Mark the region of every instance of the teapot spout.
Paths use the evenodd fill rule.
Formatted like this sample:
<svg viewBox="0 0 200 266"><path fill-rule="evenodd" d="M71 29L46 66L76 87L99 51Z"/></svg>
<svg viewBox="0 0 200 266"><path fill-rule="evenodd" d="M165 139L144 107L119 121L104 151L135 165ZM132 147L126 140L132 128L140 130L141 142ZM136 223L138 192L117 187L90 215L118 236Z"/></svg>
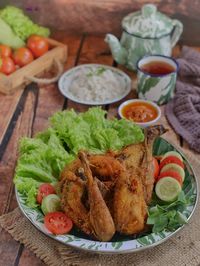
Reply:
<svg viewBox="0 0 200 266"><path fill-rule="evenodd" d="M112 55L113 57L116 62L123 65L126 64L127 60L127 52L125 48L121 46L121 45L119 41L114 35L110 34L106 34L105 41L106 42L107 42L111 50Z"/></svg>

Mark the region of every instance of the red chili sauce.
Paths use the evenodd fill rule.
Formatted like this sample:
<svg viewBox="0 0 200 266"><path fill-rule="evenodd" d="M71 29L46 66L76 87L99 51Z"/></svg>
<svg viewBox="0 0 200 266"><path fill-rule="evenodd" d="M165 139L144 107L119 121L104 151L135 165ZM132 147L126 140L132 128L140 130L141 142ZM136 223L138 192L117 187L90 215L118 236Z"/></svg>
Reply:
<svg viewBox="0 0 200 266"><path fill-rule="evenodd" d="M157 109L155 107L148 103L142 102L133 102L128 104L122 108L122 115L126 118L135 122L148 122L154 120L158 115Z"/></svg>

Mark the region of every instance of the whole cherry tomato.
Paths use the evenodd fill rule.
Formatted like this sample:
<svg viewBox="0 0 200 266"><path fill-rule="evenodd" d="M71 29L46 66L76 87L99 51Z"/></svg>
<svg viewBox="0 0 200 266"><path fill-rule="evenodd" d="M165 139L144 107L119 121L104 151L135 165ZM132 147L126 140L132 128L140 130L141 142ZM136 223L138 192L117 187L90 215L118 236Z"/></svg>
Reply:
<svg viewBox="0 0 200 266"><path fill-rule="evenodd" d="M30 36L27 43L27 47L31 50L33 54L36 58L41 56L46 53L49 49L49 44L46 38L36 35L33 35L31 36Z"/></svg>
<svg viewBox="0 0 200 266"><path fill-rule="evenodd" d="M3 57L10 57L12 53L12 51L10 47L6 45L0 45L0 56Z"/></svg>
<svg viewBox="0 0 200 266"><path fill-rule="evenodd" d="M29 49L25 47L21 47L14 51L13 58L15 63L21 67L22 67L28 64L34 60L33 54L32 53Z"/></svg>
<svg viewBox="0 0 200 266"><path fill-rule="evenodd" d="M15 71L16 69L14 62L10 57L4 57L0 58L0 72L4 73L4 74L8 75Z"/></svg>
<svg viewBox="0 0 200 266"><path fill-rule="evenodd" d="M41 185L40 186L38 190L37 198L37 202L40 204L41 204L44 197L50 194L56 194L54 187L50 184L49 183L45 183Z"/></svg>

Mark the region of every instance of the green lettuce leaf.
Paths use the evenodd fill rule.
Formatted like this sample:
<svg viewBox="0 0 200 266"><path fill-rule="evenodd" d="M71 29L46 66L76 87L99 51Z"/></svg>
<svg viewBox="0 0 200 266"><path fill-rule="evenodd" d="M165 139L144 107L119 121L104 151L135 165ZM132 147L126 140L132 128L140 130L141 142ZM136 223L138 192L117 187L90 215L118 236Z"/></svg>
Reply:
<svg viewBox="0 0 200 266"><path fill-rule="evenodd" d="M19 150L20 156L18 160L14 181L19 192L24 194L27 198L26 202L29 207L37 206L36 200L35 198L38 186L42 183L56 183L59 179L60 174L65 165L70 163L76 156L80 150L86 150L92 153L102 153L111 150L119 150L124 146L131 143L137 143L143 141L144 137L142 129L138 126L126 120L110 120L105 118L106 112L99 107L89 108L87 112L78 114L73 110L58 112L53 115L50 119L51 126L45 131L40 133L34 138L22 138L20 142L20 148Z"/></svg>

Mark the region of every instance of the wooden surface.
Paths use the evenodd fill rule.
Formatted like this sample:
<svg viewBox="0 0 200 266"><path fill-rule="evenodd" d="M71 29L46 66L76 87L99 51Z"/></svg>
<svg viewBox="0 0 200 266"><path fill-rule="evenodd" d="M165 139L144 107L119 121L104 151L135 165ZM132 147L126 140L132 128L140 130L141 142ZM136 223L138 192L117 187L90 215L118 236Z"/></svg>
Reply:
<svg viewBox="0 0 200 266"><path fill-rule="evenodd" d="M64 98L59 92L56 84L41 86L39 87L35 84L30 84L25 91L20 90L11 96L7 96L0 94L0 179L0 215L8 212L14 209L17 205L14 192L14 187L12 181L17 155L18 140L23 136L33 136L35 133L44 129L48 126L48 117L52 115L55 111L68 108L73 108L78 111L85 111L89 106L77 104ZM113 61L110 54L107 46L104 42L104 36L92 36L86 35L74 36L70 36L57 33L54 37L58 40L68 45L69 49L68 59L64 69L68 69L76 65L86 63L101 63L109 65L113 65ZM29 265L34 266L44 265L33 253L10 237L8 233L0 229L0 266L25 266ZM186 144L169 126L164 116L162 116L162 123L170 129L164 136L171 142L185 147L186 151L190 152ZM117 108L120 102L102 107L108 111L108 117L112 117L117 115ZM179 53L180 47L176 47L174 54ZM127 98L135 97L133 91ZM127 72L132 77L136 76L131 72ZM52 73L46 73L45 76L49 77ZM196 155L198 159L200 156Z"/></svg>
<svg viewBox="0 0 200 266"><path fill-rule="evenodd" d="M49 27L55 30L62 30L66 33L71 34L81 34L85 32L93 34L104 34L109 32L121 36L121 19L129 13L141 9L142 4L153 3L157 6L158 10L173 18L181 20L184 26L184 31L181 40L184 44L193 45L200 45L200 41L199 37L200 33L200 29L199 25L200 21L200 0L150 0L152 1L144 0L100 0L96 1L92 0L33 0L0 0L0 7L4 7L5 5L12 4L21 8L36 22Z"/></svg>

